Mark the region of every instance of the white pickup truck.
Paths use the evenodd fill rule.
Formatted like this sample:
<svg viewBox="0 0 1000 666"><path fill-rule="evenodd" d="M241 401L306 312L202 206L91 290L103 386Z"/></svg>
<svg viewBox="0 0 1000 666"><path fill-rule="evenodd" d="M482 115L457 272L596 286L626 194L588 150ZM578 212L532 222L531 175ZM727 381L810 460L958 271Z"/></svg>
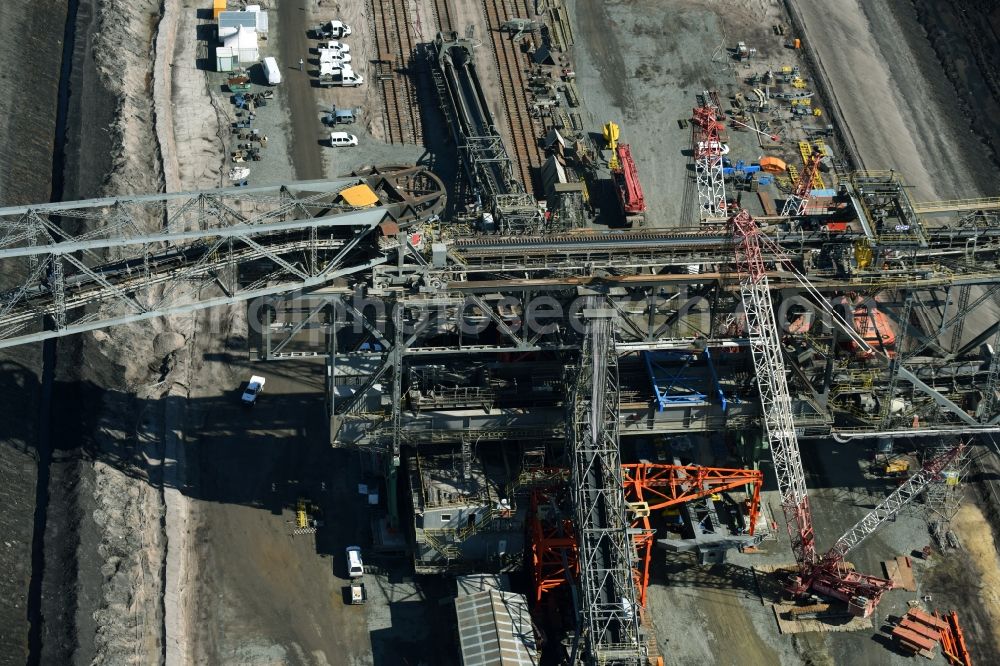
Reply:
<svg viewBox="0 0 1000 666"><path fill-rule="evenodd" d="M321 61L318 82L319 86L324 87L332 86L353 87L362 85L364 82L364 76L355 72L350 64L333 62L325 62Z"/></svg>
<svg viewBox="0 0 1000 666"><path fill-rule="evenodd" d="M352 28L347 24L339 20L331 20L313 28L312 31L314 37L320 39L340 39L352 34Z"/></svg>
<svg viewBox="0 0 1000 666"><path fill-rule="evenodd" d="M255 405L258 396L262 391L266 381L265 377L253 375L250 379L242 395L242 405L249 407Z"/></svg>

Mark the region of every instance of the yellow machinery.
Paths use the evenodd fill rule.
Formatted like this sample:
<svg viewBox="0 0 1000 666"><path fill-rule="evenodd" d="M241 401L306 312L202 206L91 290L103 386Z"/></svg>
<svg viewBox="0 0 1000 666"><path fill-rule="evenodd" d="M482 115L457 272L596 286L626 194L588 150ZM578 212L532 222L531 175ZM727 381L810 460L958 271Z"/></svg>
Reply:
<svg viewBox="0 0 1000 666"><path fill-rule="evenodd" d="M311 534L316 533L318 527L322 526L323 522L316 517L319 511L318 506L304 498L299 498L296 503L294 526L292 534L297 535Z"/></svg>
<svg viewBox="0 0 1000 666"><path fill-rule="evenodd" d="M615 123L610 121L603 126L603 136L611 155L609 162L609 169L616 170L620 168L617 156L617 146L620 134L620 127Z"/></svg>
<svg viewBox="0 0 1000 666"><path fill-rule="evenodd" d="M855 258L859 269L867 269L871 266L873 258L873 250L870 242L868 238L863 238L855 241L854 248Z"/></svg>
<svg viewBox="0 0 1000 666"><path fill-rule="evenodd" d="M877 472L885 476L889 477L905 475L910 470L910 460L905 457L899 457L890 459L878 464L877 468Z"/></svg>
<svg viewBox="0 0 1000 666"><path fill-rule="evenodd" d="M296 528L302 529L310 527L307 509L307 501L301 498L297 500L296 513Z"/></svg>

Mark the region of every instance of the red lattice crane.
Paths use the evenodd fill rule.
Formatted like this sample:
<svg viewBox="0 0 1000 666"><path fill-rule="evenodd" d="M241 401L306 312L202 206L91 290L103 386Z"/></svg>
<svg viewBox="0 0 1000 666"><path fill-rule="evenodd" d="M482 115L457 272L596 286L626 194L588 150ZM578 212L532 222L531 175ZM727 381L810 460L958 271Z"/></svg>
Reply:
<svg viewBox="0 0 1000 666"><path fill-rule="evenodd" d="M804 214L822 158L821 153L813 151L802 173L800 173L798 181L793 186L793 190L786 199L781 214L783 216L800 216Z"/></svg>
<svg viewBox="0 0 1000 666"><path fill-rule="evenodd" d="M534 590L534 603L540 602L544 594L579 577L578 547L572 517L560 510L565 488L561 485L532 490L529 528L531 533L532 579Z"/></svg>
<svg viewBox="0 0 1000 666"><path fill-rule="evenodd" d="M753 535L758 520L763 473L757 470L638 463L622 465L623 479L626 500L637 510L639 504L646 504L634 514L633 527L639 528L634 538L642 567L634 572L639 602L645 608L654 533L649 520L650 513L722 492L751 486L747 509L749 534ZM555 485L532 491L529 529L531 534L532 576L536 604L548 592L577 577L579 573L579 561L575 530L570 514L559 510L563 502L564 487Z"/></svg>
<svg viewBox="0 0 1000 666"><path fill-rule="evenodd" d="M723 156L729 149L723 142L724 123L719 119L717 109L709 105L694 108L692 119L692 144L701 217L711 217L726 216L727 208L723 170Z"/></svg>
<svg viewBox="0 0 1000 666"><path fill-rule="evenodd" d="M846 566L844 558L848 552L894 517L901 508L926 488L961 451L961 445L931 460L856 524L819 560L816 554L814 530L794 423L782 356L757 224L745 209L731 218L743 304L746 312L747 327L760 395L765 435L769 443L775 467L781 504L799 571L791 580L789 592L803 594L811 590L845 601L851 613L866 617L875 609L882 594L893 586L891 581L858 573ZM834 312L834 321L861 346L875 353L848 322ZM807 278L790 267L801 284L814 295L818 293ZM829 306L820 298L820 306Z"/></svg>

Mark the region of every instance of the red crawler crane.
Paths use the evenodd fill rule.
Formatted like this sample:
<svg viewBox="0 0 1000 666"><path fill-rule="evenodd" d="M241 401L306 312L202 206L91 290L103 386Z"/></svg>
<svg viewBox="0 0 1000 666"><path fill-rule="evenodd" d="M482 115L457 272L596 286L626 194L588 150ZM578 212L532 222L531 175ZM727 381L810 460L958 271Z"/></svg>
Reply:
<svg viewBox="0 0 1000 666"><path fill-rule="evenodd" d="M621 144L616 147L617 161L617 168L612 168L611 174L622 210L627 222L641 222L646 206L643 192L636 167L628 144Z"/></svg>
<svg viewBox="0 0 1000 666"><path fill-rule="evenodd" d="M717 110L711 106L704 106L693 109L692 121L692 144L701 217L710 217L725 216L727 208L723 170L723 156L727 151L727 147L723 142L724 123L718 119Z"/></svg>
<svg viewBox="0 0 1000 666"><path fill-rule="evenodd" d="M847 602L850 613L866 617L874 610L884 592L892 588L891 581L858 573L846 566L845 559L848 552L898 514L899 510L928 486L961 451L962 444L931 460L844 534L822 558L817 558L813 525L791 406L766 270L761 249L762 241L756 222L746 210L742 210L731 218L736 248L736 261L740 275L741 295L746 313L747 328L760 396L765 432L773 457L781 502L799 573L790 580L789 592L799 596L811 590ZM835 323L858 345L873 355L877 353L851 325L830 308ZM790 267L801 284L814 295L818 293L806 278Z"/></svg>

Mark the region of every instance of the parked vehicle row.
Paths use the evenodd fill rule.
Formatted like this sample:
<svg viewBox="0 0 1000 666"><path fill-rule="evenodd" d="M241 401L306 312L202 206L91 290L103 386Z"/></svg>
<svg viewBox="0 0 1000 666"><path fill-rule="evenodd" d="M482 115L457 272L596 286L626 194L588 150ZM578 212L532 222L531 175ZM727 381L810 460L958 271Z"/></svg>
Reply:
<svg viewBox="0 0 1000 666"><path fill-rule="evenodd" d="M339 86L344 87L354 87L362 85L364 81L363 75L355 71L351 65L352 57L349 45L340 40L352 34L352 27L343 22L335 19L312 28L311 33L314 38L322 40L317 50L319 56L318 85L325 87Z"/></svg>
<svg viewBox="0 0 1000 666"><path fill-rule="evenodd" d="M353 68L351 46L342 40L353 33L351 26L336 18L314 27L310 31L310 36L321 41L315 49L318 56L317 84L322 87L356 87L364 84L364 76ZM353 109L339 109L335 106L322 119L324 125L333 126L355 123L355 115ZM344 131L332 131L329 135L329 143L333 148L358 146L358 136Z"/></svg>

